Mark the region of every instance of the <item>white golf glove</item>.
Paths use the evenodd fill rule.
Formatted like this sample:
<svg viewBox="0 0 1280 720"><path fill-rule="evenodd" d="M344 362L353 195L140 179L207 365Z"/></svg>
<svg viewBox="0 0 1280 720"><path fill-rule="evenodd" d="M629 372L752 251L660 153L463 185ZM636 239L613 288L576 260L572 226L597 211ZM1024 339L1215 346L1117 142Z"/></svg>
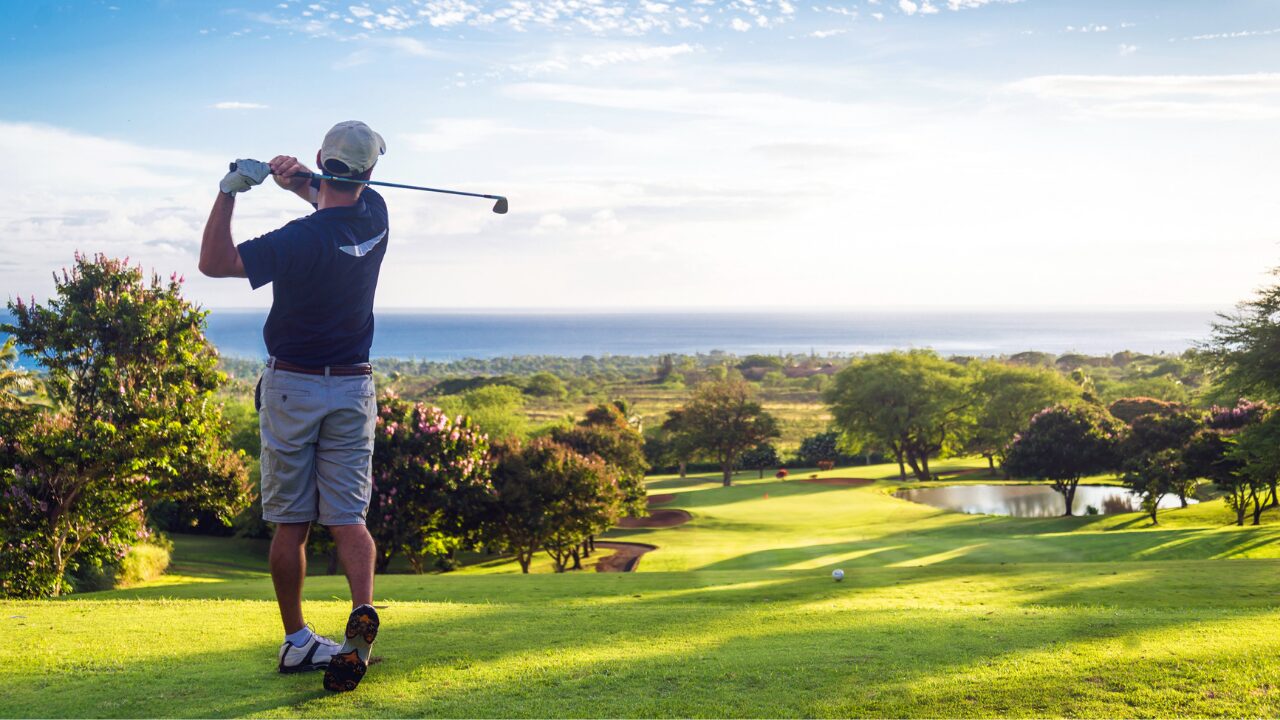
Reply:
<svg viewBox="0 0 1280 720"><path fill-rule="evenodd" d="M252 187L262 183L271 173L269 164L260 161L249 159L240 159L235 162L235 167L220 181L220 190L225 193L233 195L237 193L247 191Z"/></svg>

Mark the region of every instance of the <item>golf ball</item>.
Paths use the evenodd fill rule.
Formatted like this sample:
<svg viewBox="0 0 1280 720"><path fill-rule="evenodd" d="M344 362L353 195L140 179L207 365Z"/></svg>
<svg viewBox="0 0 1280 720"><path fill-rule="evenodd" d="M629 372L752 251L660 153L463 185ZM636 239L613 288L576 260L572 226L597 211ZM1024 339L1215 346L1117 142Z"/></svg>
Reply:
<svg viewBox="0 0 1280 720"><path fill-rule="evenodd" d="M841 569L837 569L832 572L832 576L834 580L838 582L843 580L844 576L844 571Z"/></svg>

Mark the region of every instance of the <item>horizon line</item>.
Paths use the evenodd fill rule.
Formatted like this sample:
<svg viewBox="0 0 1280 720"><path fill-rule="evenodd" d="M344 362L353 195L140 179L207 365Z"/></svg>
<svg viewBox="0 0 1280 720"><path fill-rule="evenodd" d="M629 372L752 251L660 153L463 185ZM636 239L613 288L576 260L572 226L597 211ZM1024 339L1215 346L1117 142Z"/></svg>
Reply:
<svg viewBox="0 0 1280 720"><path fill-rule="evenodd" d="M977 312L1019 314L1065 312L1108 313L1161 312L1212 313L1228 312L1235 309L1236 303L1225 306L1197 303L1193 304L1167 304L1133 305L1117 304L1072 305L944 305L810 306L779 307L775 306L478 306L401 306L375 307L375 313L497 314L569 314L590 315L641 314L767 314L771 315L924 312L956 314ZM265 312L271 310L269 305L257 306L205 306L201 308L212 312Z"/></svg>

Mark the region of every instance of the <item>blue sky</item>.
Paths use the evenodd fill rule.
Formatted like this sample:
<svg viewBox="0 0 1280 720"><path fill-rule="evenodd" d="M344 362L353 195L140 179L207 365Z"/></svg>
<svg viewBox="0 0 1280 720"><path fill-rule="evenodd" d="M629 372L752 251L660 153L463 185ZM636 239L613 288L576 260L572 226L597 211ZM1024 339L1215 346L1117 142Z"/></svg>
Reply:
<svg viewBox="0 0 1280 720"><path fill-rule="evenodd" d="M379 296L382 307L790 307L1231 305L1260 283L1280 258L1280 3L1270 0L1206 2L913 0L802 3L779 0L679 3L592 0L201 3L113 1L9 6L0 22L0 148L10 160L1 185L0 228L12 249L0 262L0 295L48 293L48 271L68 263L74 250L129 256L159 270L186 273L191 296L213 307L266 306L270 292L196 276L199 232L228 159L289 153L310 160L325 129L338 120L361 118L385 135L389 148L375 175L383 179L509 195L512 214L494 217L483 202L388 190L393 238ZM263 186L239 201L234 233L245 240L307 211L291 195Z"/></svg>

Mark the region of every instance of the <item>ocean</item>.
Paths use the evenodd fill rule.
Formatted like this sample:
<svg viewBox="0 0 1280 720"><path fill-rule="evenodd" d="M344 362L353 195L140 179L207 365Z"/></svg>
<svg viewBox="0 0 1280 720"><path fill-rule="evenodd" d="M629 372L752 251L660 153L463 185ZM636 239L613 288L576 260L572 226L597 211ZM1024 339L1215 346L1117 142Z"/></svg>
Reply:
<svg viewBox="0 0 1280 720"><path fill-rule="evenodd" d="M945 355L1007 355L1028 350L1061 353L1109 354L1122 350L1150 353L1177 353L1207 338L1214 311L1204 310L943 311L891 310L790 312L491 312L386 310L378 312L373 357L445 361L457 359L539 355L567 356L690 354L722 351L740 355L754 353L858 353L910 348L931 348ZM225 356L255 359L267 356L260 334L265 310L214 310L209 317L208 335Z"/></svg>
<svg viewBox="0 0 1280 720"><path fill-rule="evenodd" d="M1032 312L874 311L828 312L667 312L557 313L385 311L378 313L372 356L442 361L470 358L540 355L569 356L688 354L722 351L740 355L752 353L855 353L907 348L931 348L945 355L1006 355L1028 350L1098 354L1128 350L1151 353L1182 351L1207 338L1214 312L1207 310L1078 311ZM209 336L225 355L259 359L267 354L260 335L265 311L214 311L209 318Z"/></svg>

